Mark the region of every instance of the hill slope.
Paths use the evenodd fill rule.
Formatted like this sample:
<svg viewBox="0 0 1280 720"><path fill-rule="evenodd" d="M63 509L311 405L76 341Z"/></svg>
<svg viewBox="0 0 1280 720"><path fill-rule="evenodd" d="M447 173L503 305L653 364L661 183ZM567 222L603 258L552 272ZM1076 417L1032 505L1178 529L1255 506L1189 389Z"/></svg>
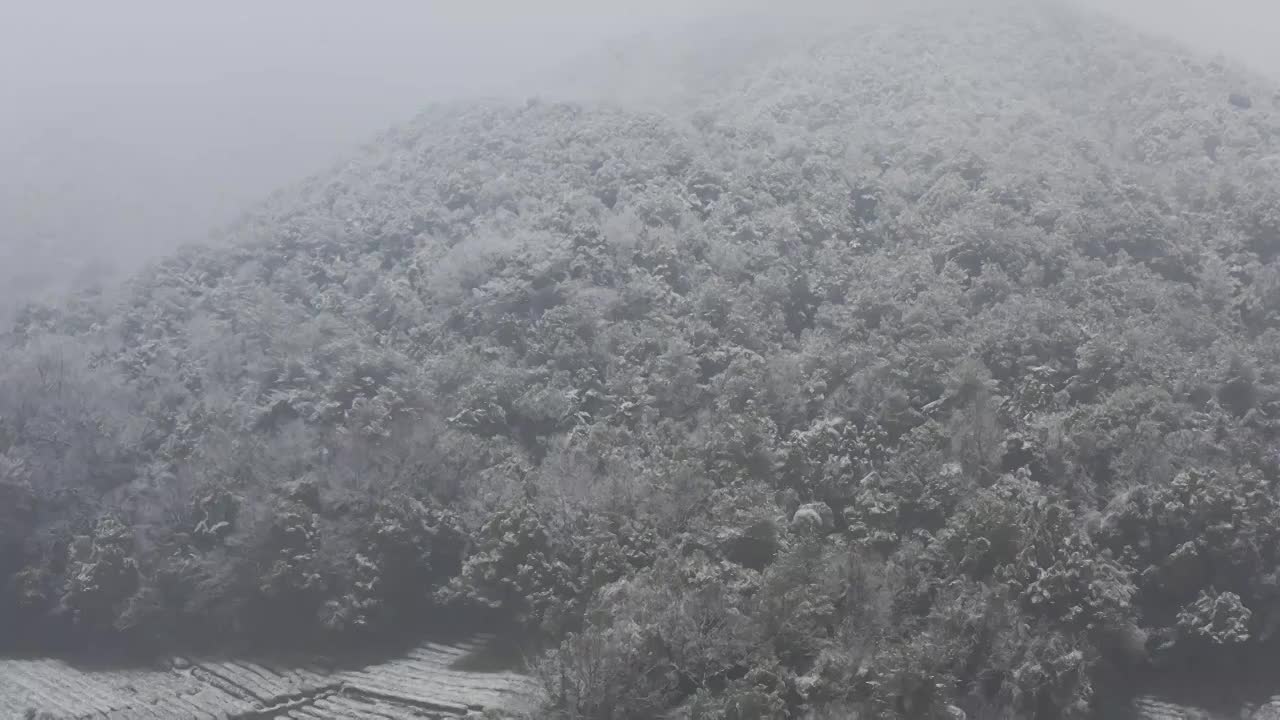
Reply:
<svg viewBox="0 0 1280 720"><path fill-rule="evenodd" d="M948 708L1055 718L1090 713L1120 670L1248 662L1264 651L1276 623L1280 534L1276 424L1280 419L1280 113L1265 82L1082 15L1013 5L982 11L935 11L827 33L707 82L682 107L663 110L540 102L439 107L387 134L343 167L282 194L245 221L230 248L191 248L137 277L120 303L78 297L62 308L28 307L6 337L0 368L0 571L6 575L0 637L22 646L94 642L357 641L450 613L514 623L559 645L544 661L549 704L572 717L651 717L670 708L763 716L813 705L919 717Z"/></svg>

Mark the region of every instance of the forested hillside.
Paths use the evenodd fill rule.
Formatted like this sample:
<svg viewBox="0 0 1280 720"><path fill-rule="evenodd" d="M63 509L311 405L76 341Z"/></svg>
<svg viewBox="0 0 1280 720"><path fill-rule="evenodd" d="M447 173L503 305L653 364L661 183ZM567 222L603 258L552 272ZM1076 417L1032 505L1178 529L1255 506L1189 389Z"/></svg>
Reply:
<svg viewBox="0 0 1280 720"><path fill-rule="evenodd" d="M124 292L27 307L0 340L0 645L9 648L365 644L444 617L507 626L550 649L539 662L548 718L652 718L674 709L687 718L826 717L1090 717L1137 672L1237 667L1272 655L1280 615L1280 100L1263 80L1086 16L1013 4L987 12L953 10L852 27L712 77L696 100L657 113L623 105L538 101L436 107L384 136L339 169L282 193L242 223L227 246L186 249L134 278Z"/></svg>

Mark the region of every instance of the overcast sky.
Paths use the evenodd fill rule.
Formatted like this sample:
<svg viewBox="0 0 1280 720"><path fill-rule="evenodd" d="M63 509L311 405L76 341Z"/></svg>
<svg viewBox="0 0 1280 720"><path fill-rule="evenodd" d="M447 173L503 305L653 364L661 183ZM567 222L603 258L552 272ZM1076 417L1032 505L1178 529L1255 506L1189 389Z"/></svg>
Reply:
<svg viewBox="0 0 1280 720"><path fill-rule="evenodd" d="M1115 15L1149 32L1171 36L1211 53L1220 52L1276 77L1280 77L1280 4L1275 0L1074 0L1079 3Z"/></svg>
<svg viewBox="0 0 1280 720"><path fill-rule="evenodd" d="M60 236L81 233L86 248L112 243L124 251L196 237L275 188L323 168L383 128L411 117L428 100L484 93L564 57L591 36L620 29L626 18L584 5L571 14L567 5L535 13L520 9L544 3L389 2L117 0L112 2L0 2L0 223L0 247L13 245L15 232ZM659 3L646 5L645 22L665 19Z"/></svg>
<svg viewBox="0 0 1280 720"><path fill-rule="evenodd" d="M0 0L0 282L16 264L42 267L41 253L66 254L68 248L126 258L200 237L275 188L322 169L382 129L407 119L430 100L499 92L614 37L637 30L660 28L743 3L711 0L695 4L675 0L617 1L375 0L111 0ZM1279 13L1262 0L1080 0L1109 10L1156 32L1173 35L1209 51L1221 51L1280 77L1280 45L1274 41Z"/></svg>

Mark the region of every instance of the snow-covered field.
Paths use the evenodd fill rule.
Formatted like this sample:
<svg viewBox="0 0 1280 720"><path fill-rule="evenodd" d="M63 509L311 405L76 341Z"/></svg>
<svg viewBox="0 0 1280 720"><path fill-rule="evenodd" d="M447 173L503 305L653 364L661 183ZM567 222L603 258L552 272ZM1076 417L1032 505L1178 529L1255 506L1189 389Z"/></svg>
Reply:
<svg viewBox="0 0 1280 720"><path fill-rule="evenodd" d="M321 660L290 662L276 660L175 658L164 667L94 669L55 659L0 659L0 718L101 718L113 720L192 718L290 718L314 720L336 720L344 718L380 718L385 719L457 717L492 709L512 712L521 710L533 694L532 679L512 671L484 672L465 670L466 660L484 649L490 638L478 637L466 642L448 645L425 643L398 657L360 668L341 668Z"/></svg>

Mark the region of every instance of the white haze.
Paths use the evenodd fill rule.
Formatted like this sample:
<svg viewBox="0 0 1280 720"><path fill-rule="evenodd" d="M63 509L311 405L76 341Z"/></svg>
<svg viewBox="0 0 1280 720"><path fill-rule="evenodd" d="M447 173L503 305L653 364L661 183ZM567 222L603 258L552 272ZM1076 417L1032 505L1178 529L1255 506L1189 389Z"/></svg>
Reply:
<svg viewBox="0 0 1280 720"><path fill-rule="evenodd" d="M100 275L109 267L124 269L177 244L199 239L271 190L324 168L385 127L403 121L431 100L538 90L535 80L570 60L643 30L656 37L687 22L743 9L743 2L517 2L449 1L231 0L222 2L9 0L0 4L0 285L0 300L62 288L65 280ZM1259 0L1080 0L1156 33L1171 35L1207 52L1220 52L1280 77L1280 46L1272 41L1278 12ZM795 14L799 5L791 1L772 11Z"/></svg>

